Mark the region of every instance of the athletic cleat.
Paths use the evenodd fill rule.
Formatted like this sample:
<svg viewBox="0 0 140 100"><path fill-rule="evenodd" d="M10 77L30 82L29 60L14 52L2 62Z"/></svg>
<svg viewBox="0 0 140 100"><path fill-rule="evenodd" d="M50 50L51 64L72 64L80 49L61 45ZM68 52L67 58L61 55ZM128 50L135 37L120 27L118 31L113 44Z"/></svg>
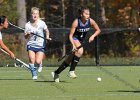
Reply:
<svg viewBox="0 0 140 100"><path fill-rule="evenodd" d="M77 75L73 72L75 71L69 71L69 75L68 76L73 79L77 78Z"/></svg>
<svg viewBox="0 0 140 100"><path fill-rule="evenodd" d="M38 72L41 72L43 67L38 67Z"/></svg>
<svg viewBox="0 0 140 100"><path fill-rule="evenodd" d="M53 78L55 82L59 83L59 75L54 72L51 73Z"/></svg>
<svg viewBox="0 0 140 100"><path fill-rule="evenodd" d="M37 76L33 76L32 78L33 80L37 80Z"/></svg>

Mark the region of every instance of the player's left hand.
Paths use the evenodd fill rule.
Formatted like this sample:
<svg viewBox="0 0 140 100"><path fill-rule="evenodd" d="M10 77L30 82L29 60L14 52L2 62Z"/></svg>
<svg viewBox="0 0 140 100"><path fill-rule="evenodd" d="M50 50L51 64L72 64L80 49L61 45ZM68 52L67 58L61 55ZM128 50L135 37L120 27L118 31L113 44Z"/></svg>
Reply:
<svg viewBox="0 0 140 100"><path fill-rule="evenodd" d="M15 56L11 51L10 56L11 58L15 59Z"/></svg>
<svg viewBox="0 0 140 100"><path fill-rule="evenodd" d="M52 38L48 38L50 37L46 38L48 40L52 40Z"/></svg>
<svg viewBox="0 0 140 100"><path fill-rule="evenodd" d="M94 39L94 37L92 35L89 39L89 43L91 43Z"/></svg>

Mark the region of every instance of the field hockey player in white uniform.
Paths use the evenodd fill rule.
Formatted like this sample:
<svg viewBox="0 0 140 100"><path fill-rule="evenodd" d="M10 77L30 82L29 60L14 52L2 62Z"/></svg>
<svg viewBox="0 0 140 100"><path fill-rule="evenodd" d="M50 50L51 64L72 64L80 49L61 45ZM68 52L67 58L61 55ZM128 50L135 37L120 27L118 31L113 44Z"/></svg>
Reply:
<svg viewBox="0 0 140 100"><path fill-rule="evenodd" d="M46 40L42 38L40 38L42 37L47 38L45 39L51 40L51 38L49 36L49 31L46 24L45 23L45 22L40 19L39 14L39 8L35 7L34 6L31 10L32 19L27 23L26 22L25 29L25 38L28 39L27 46L28 55L29 59L29 65L31 69L32 77L33 80L36 80L37 78L36 66L37 67L41 68L41 70L40 71L38 70L40 72L42 70L42 66L41 66L43 58L44 58L44 54L46 47ZM40 35L38 36L36 35ZM40 37L38 37L40 36L42 36ZM33 33L35 34L32 34Z"/></svg>

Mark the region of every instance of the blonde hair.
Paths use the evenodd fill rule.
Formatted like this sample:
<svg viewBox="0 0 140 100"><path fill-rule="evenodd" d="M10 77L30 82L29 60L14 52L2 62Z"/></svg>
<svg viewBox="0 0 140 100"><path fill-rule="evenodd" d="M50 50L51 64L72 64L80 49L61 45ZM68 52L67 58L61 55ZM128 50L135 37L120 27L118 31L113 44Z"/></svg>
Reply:
<svg viewBox="0 0 140 100"><path fill-rule="evenodd" d="M37 10L39 13L39 9L40 8L34 7L31 8L31 12L32 14L34 10Z"/></svg>

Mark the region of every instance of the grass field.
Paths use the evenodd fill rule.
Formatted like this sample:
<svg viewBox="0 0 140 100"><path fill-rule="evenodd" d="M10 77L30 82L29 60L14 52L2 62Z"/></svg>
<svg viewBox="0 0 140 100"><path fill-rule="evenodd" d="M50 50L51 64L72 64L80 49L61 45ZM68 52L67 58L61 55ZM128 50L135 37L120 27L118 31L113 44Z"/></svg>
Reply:
<svg viewBox="0 0 140 100"><path fill-rule="evenodd" d="M77 72L78 78L76 79L70 79L67 75L68 69L63 72L60 77L61 81L60 83L54 83L50 73L55 69L57 68L55 67L44 67L43 71L40 73L38 73L38 80L34 81L31 79L31 75L27 70L23 68L7 67L1 67L0 70L0 100L139 100L140 98L140 85L139 81L140 77L140 66L103 66L103 70L94 66L95 67L90 67L86 66L80 67L78 65L77 69L76 74ZM97 77L101 77L103 81L99 82L96 79Z"/></svg>

